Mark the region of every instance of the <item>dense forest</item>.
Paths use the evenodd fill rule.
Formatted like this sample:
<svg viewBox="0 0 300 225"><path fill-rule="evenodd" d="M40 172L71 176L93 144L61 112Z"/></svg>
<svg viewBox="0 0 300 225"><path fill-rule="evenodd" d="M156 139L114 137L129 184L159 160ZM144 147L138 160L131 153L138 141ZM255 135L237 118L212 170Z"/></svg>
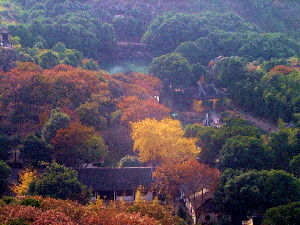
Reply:
<svg viewBox="0 0 300 225"><path fill-rule="evenodd" d="M118 0L0 0L0 225L92 224L99 225L185 225L193 224L210 225L240 225L244 221L253 219L255 225L299 225L300 215L300 2L296 0ZM150 203L144 199L145 187L139 187L132 202L103 200L89 201L95 190L81 182L79 172L90 167L99 169L142 168L151 167L153 182L151 189L156 197ZM142 72L134 67L126 67L122 72L110 73L105 65L108 61L118 63L129 60L146 62L146 71Z"/></svg>

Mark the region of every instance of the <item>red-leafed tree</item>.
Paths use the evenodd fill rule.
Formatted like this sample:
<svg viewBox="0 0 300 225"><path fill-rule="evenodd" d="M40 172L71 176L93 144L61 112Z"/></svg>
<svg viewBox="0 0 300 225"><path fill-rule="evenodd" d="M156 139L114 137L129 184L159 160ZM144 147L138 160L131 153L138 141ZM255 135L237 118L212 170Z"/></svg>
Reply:
<svg viewBox="0 0 300 225"><path fill-rule="evenodd" d="M121 120L125 121L134 122L148 118L153 118L159 120L168 117L171 110L167 107L163 105L158 103L155 99L151 99L143 100L135 96L129 96L127 97L121 98L117 105L118 107L122 112Z"/></svg>
<svg viewBox="0 0 300 225"><path fill-rule="evenodd" d="M51 84L52 88L51 96L56 103L58 100L67 99L71 106L78 106L82 103L86 102L93 94L97 94L100 92L106 92L108 89L108 84L100 79L99 78L100 75L94 71L85 70L64 65L58 65L52 69L46 70L43 73L48 80Z"/></svg>
<svg viewBox="0 0 300 225"><path fill-rule="evenodd" d="M110 92L108 88L108 82L102 78L105 74L100 72L85 70L79 68L75 68L67 65L58 65L51 69L45 70L33 63L19 63L16 67L8 72L1 75L0 92L1 98L0 102L1 106L0 111L1 118L5 118L1 122L14 131L19 131L19 134L24 135L34 132L38 132L47 118L47 115L52 108L60 107L64 111L70 116L72 120L78 121L79 119L74 109L80 105L95 99L95 96L109 96ZM107 97L106 101L111 101Z"/></svg>
<svg viewBox="0 0 300 225"><path fill-rule="evenodd" d="M38 124L39 107L47 102L47 86L44 79L41 75L42 69L38 66L32 63L19 63L16 67L3 75L0 86L1 104L0 115L7 119L6 123L10 123L10 129L18 128L19 134L22 134L22 130L26 130L30 132L34 131L34 127ZM23 128L25 124L27 125L26 129ZM28 126L30 122L32 126Z"/></svg>
<svg viewBox="0 0 300 225"><path fill-rule="evenodd" d="M61 129L57 131L55 136L51 141L54 146L54 157L57 162L70 166L78 166L82 163L87 163L98 162L103 161L107 154L107 148L102 137L98 135L94 128L85 126L79 123L71 123L67 128Z"/></svg>
<svg viewBox="0 0 300 225"><path fill-rule="evenodd" d="M158 186L162 189L161 190L167 192L172 195L184 194L185 198L189 201L191 208L192 212L198 221L201 214L202 208L203 203L211 197L219 182L220 173L216 168L212 168L193 159L194 160L185 161L180 163L169 165L171 164L166 163L157 168L154 175L158 182Z"/></svg>
<svg viewBox="0 0 300 225"><path fill-rule="evenodd" d="M161 83L159 79L152 76L140 73L132 73L128 74L115 74L107 78L109 82L109 86L112 93L114 97L127 96L138 96L139 98L146 99L150 97L159 96L160 91L162 86L161 87Z"/></svg>
<svg viewBox="0 0 300 225"><path fill-rule="evenodd" d="M292 67L287 66L283 65L279 65L277 66L276 66L269 71L273 73L278 73L286 75L296 70Z"/></svg>

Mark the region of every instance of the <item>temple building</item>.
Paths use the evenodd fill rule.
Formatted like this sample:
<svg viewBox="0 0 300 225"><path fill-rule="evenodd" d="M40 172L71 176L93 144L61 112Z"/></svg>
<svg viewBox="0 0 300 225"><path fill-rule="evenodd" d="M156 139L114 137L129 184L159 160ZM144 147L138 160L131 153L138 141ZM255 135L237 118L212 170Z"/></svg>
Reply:
<svg viewBox="0 0 300 225"><path fill-rule="evenodd" d="M90 168L78 169L78 177L80 182L89 187L93 189L94 195L92 199L101 198L105 200L123 200L128 202L132 202L134 201L137 189L141 187L143 188L142 196L143 200L152 201L153 197L153 193L151 189L152 184L154 181L152 177L152 168L148 167L125 167L123 168Z"/></svg>

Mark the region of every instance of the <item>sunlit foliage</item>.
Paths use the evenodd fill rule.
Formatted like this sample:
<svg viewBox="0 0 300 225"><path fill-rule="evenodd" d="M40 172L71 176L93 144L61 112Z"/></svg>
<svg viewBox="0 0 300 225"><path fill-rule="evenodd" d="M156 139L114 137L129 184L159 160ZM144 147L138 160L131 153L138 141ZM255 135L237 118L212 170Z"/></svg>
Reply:
<svg viewBox="0 0 300 225"><path fill-rule="evenodd" d="M37 172L38 171L27 168L25 169L23 169L19 174L19 183L12 186L12 188L11 188L14 193L18 195L23 195L28 193L30 183L35 179L36 179L37 175Z"/></svg>
<svg viewBox="0 0 300 225"><path fill-rule="evenodd" d="M188 138L184 137L184 132L181 127L180 122L172 119L164 119L160 121L153 119L146 119L132 124L132 137L134 141L134 150L139 152L139 158L141 162L146 162L154 164L158 164L162 162L178 162L193 158L199 151L195 144L196 139Z"/></svg>
<svg viewBox="0 0 300 225"><path fill-rule="evenodd" d="M123 204L105 205L98 201L85 206L69 200L58 200L50 198L32 197L41 203L38 207L20 205L20 203L27 199L23 197L14 199L15 204L8 205L2 204L0 207L0 221L6 224L13 221L23 221L23 223L42 225L51 224L67 224L74 225L81 224L92 225L96 224L111 225L165 225L169 224L180 225L186 225L183 221L177 217L173 216L170 209L164 206L161 206L157 201L152 203L136 203L132 205Z"/></svg>

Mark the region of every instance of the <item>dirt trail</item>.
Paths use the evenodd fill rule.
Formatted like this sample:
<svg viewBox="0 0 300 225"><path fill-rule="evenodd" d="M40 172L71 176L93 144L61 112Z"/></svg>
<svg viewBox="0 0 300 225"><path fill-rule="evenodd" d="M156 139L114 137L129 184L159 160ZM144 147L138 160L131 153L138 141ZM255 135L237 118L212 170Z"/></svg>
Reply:
<svg viewBox="0 0 300 225"><path fill-rule="evenodd" d="M125 46L146 46L144 43L140 42L131 42L121 41L116 43L118 44L116 45Z"/></svg>
<svg viewBox="0 0 300 225"><path fill-rule="evenodd" d="M269 133L276 131L278 131L278 129L276 125L271 122L264 119L259 118L255 117L252 115L247 113L236 107L234 111L243 119L248 121L252 123L256 126Z"/></svg>

